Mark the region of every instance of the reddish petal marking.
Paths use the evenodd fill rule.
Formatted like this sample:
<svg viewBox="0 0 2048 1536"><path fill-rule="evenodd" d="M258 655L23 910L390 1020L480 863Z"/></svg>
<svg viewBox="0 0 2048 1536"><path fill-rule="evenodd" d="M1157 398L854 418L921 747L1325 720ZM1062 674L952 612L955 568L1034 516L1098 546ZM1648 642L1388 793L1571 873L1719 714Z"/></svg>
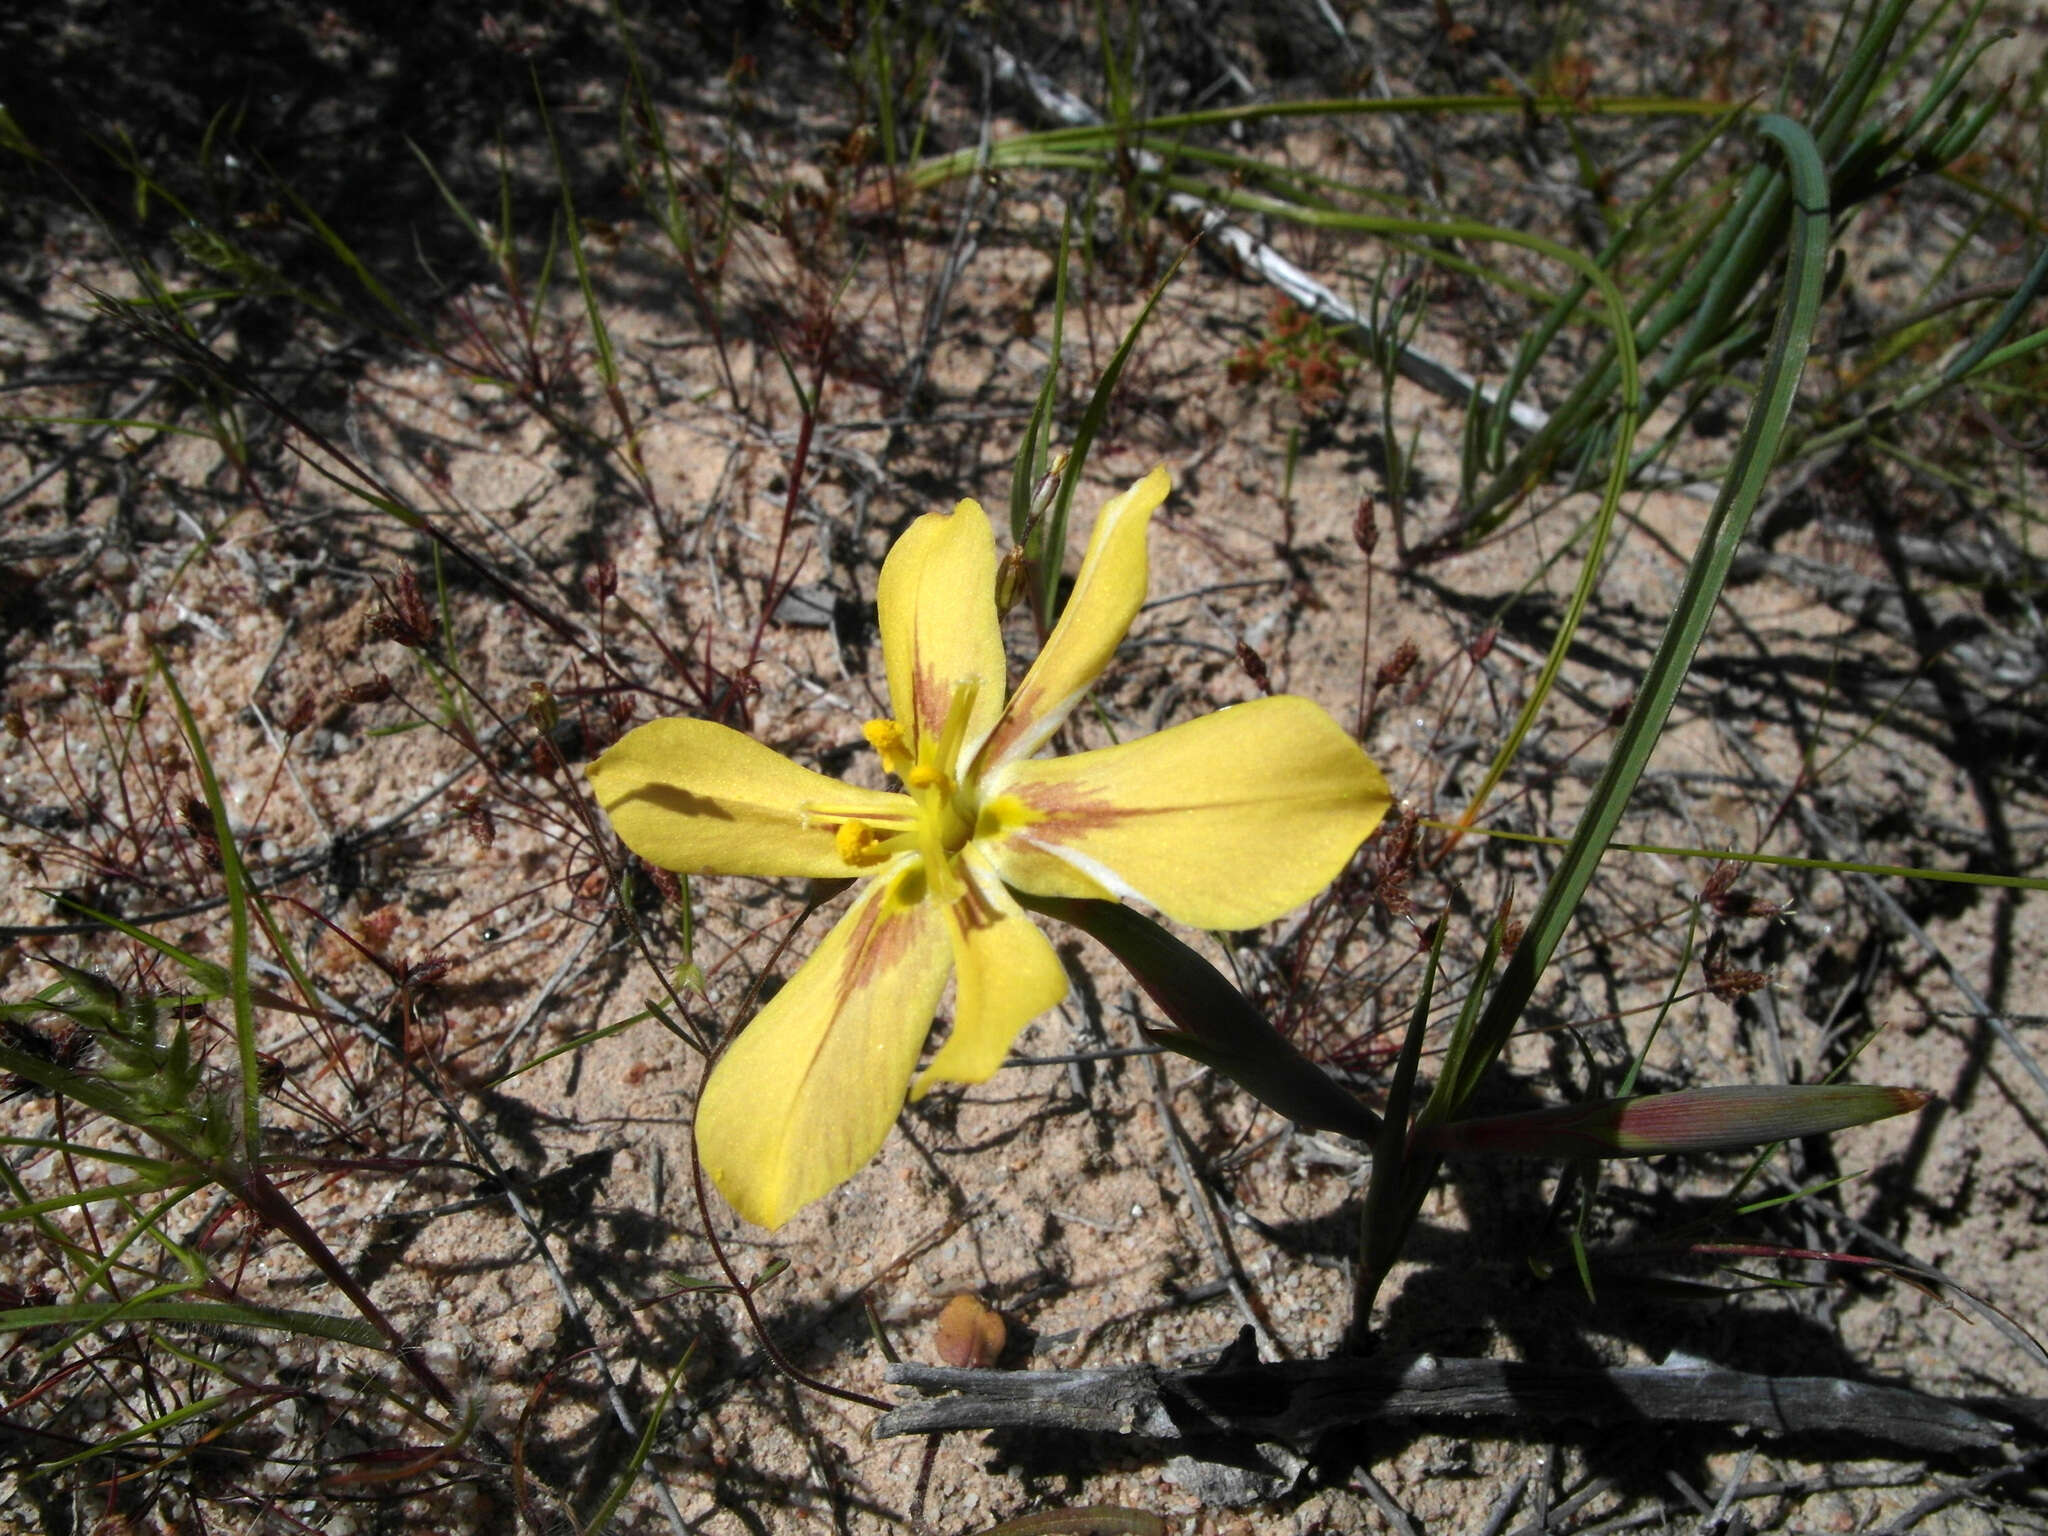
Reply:
<svg viewBox="0 0 2048 1536"><path fill-rule="evenodd" d="M962 898L952 908L954 919L963 931L976 931L988 929L1002 921L1004 915L987 900L974 880L967 880Z"/></svg>
<svg viewBox="0 0 2048 1536"><path fill-rule="evenodd" d="M953 679L940 677L920 657L913 668L913 689L917 736L920 744L928 737L935 741L942 732L952 697Z"/></svg>
<svg viewBox="0 0 2048 1536"><path fill-rule="evenodd" d="M1083 833L1107 827L1134 816L1165 813L1181 807L1132 807L1116 803L1100 792L1077 782L1062 784L1035 784L1020 786L1008 792L1040 817L1021 831L1025 839L1059 841L1062 833Z"/></svg>
<svg viewBox="0 0 2048 1536"><path fill-rule="evenodd" d="M978 764L985 765L1000 762L1007 751L1042 716L1047 703L1043 688L1027 679L1009 699L997 724L977 753Z"/></svg>
<svg viewBox="0 0 2048 1536"><path fill-rule="evenodd" d="M892 907L890 896L885 895L868 904L848 942L848 960L839 982L834 1012L844 1009L850 1000L908 954L918 934L918 907Z"/></svg>

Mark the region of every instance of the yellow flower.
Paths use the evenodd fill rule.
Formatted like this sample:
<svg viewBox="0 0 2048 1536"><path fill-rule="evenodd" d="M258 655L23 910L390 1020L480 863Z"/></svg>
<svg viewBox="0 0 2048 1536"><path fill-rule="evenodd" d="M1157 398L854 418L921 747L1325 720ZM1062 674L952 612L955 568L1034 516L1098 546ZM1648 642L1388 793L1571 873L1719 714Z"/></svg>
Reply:
<svg viewBox="0 0 2048 1536"><path fill-rule="evenodd" d="M1194 928L1235 929L1261 925L1305 902L1339 873L1390 803L1385 780L1358 746L1319 706L1298 697L1264 697L1126 744L1059 758L1034 758L1102 672L1146 595L1146 527L1171 484L1160 467L1102 508L1065 612L1017 689L1004 700L1005 663L994 593L998 566L989 521L974 500L918 519L890 550L879 579L879 626L893 720L868 721L863 733L902 792L859 788L801 767L745 735L708 721L669 718L636 728L589 767L597 796L626 845L655 865L682 872L865 879L851 906L808 960L713 1065L696 1110L696 1145L712 1180L743 1218L773 1228L850 1177L877 1152L899 1112L949 977L956 981L951 1032L917 1081L981 1082L997 1069L1022 1026L1064 998L1068 980L1054 948L1012 895L1139 900Z"/></svg>

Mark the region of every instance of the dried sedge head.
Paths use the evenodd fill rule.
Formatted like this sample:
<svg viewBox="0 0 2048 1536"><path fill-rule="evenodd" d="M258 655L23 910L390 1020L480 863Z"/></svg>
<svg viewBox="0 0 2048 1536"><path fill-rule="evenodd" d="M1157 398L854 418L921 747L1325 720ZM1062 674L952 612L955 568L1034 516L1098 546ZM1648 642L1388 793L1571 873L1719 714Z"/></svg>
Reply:
<svg viewBox="0 0 2048 1536"><path fill-rule="evenodd" d="M279 726L286 736L298 736L312 725L317 715L317 703L312 693L308 691L301 693Z"/></svg>
<svg viewBox="0 0 2048 1536"><path fill-rule="evenodd" d="M436 630L433 615L410 569L400 569L392 590L385 594L385 606L370 616L367 627L372 637L390 640L411 649L425 649L434 641Z"/></svg>
<svg viewBox="0 0 2048 1536"><path fill-rule="evenodd" d="M1495 925L1499 938L1500 951L1503 959L1512 955L1524 935L1526 924L1512 915L1515 896L1512 881L1503 891L1495 913Z"/></svg>
<svg viewBox="0 0 2048 1536"><path fill-rule="evenodd" d="M1727 958L1728 941L1726 933L1717 929L1710 937L1703 951L1701 963L1703 976L1707 990L1725 1002L1731 1002L1760 990L1770 984L1767 973L1733 966Z"/></svg>
<svg viewBox="0 0 2048 1536"><path fill-rule="evenodd" d="M25 1286L19 1286L0 1280L0 1308L11 1310L24 1307L54 1305L57 1293L45 1282L34 1281ZM23 1329L22 1334L25 1338L43 1334L43 1329Z"/></svg>
<svg viewBox="0 0 2048 1536"><path fill-rule="evenodd" d="M205 800L189 795L183 798L180 807L180 820L196 847L203 862L212 867L220 867L222 856L218 829L210 807Z"/></svg>
<svg viewBox="0 0 2048 1536"><path fill-rule="evenodd" d="M463 819L469 835L480 847L489 848L494 844L496 833L496 821L482 792L465 792L451 796L451 805Z"/></svg>
<svg viewBox="0 0 2048 1536"><path fill-rule="evenodd" d="M1736 886L1742 866L1732 861L1723 861L1717 864L1702 887L1700 895L1701 903L1723 920L1777 917L1783 910L1783 904L1767 900Z"/></svg>
<svg viewBox="0 0 2048 1536"><path fill-rule="evenodd" d="M1374 677L1374 688L1376 692L1398 687L1411 673L1419 661L1419 649L1414 642L1403 640L1389 659L1380 666Z"/></svg>
<svg viewBox="0 0 2048 1536"><path fill-rule="evenodd" d="M1354 516L1352 530L1354 541L1365 556L1370 560L1376 549L1379 537L1379 529L1376 517L1376 506L1374 498L1369 493L1361 496Z"/></svg>
<svg viewBox="0 0 2048 1536"><path fill-rule="evenodd" d="M1241 638L1236 644L1236 659L1241 669L1261 692L1270 695L1273 690L1267 665L1257 651Z"/></svg>
<svg viewBox="0 0 2048 1536"><path fill-rule="evenodd" d="M401 963L400 985L415 994L433 988L455 969L458 962L454 958L442 956L430 956L416 963Z"/></svg>
<svg viewBox="0 0 2048 1536"><path fill-rule="evenodd" d="M1414 901L1407 888L1417 866L1418 814L1412 807L1404 806L1398 821L1384 825L1373 846L1374 850L1371 861L1371 888L1373 900L1391 918L1406 918L1414 912Z"/></svg>
<svg viewBox="0 0 2048 1536"><path fill-rule="evenodd" d="M389 677L380 672L363 682L347 685L338 690L337 697L342 704L355 705L378 703L388 699L393 694L393 685Z"/></svg>
<svg viewBox="0 0 2048 1536"><path fill-rule="evenodd" d="M543 778L549 778L566 769L566 761L561 751L551 737L544 735L533 740L528 750L529 763L533 772Z"/></svg>
<svg viewBox="0 0 2048 1536"><path fill-rule="evenodd" d="M1731 861L1721 861L1714 866L1700 891L1700 902L1718 913L1738 877L1739 866Z"/></svg>
<svg viewBox="0 0 2048 1536"><path fill-rule="evenodd" d="M682 883L677 873L658 867L641 858L637 863L637 872L649 881L669 906L679 905L682 899Z"/></svg>

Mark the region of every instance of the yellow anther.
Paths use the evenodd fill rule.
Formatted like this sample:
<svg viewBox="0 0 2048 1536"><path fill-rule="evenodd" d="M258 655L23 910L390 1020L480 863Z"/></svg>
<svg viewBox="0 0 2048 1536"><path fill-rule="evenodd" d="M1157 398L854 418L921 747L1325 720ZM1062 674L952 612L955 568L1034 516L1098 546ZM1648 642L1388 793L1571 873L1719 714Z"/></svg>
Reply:
<svg viewBox="0 0 2048 1536"><path fill-rule="evenodd" d="M863 735L880 757L886 771L902 779L911 771L913 761L901 729L892 719L873 719L863 725Z"/></svg>
<svg viewBox="0 0 2048 1536"><path fill-rule="evenodd" d="M835 849L841 859L849 865L860 866L878 862L882 856L876 845L877 840L871 828L856 819L840 823L835 834Z"/></svg>
<svg viewBox="0 0 2048 1536"><path fill-rule="evenodd" d="M904 775L904 781L911 789L924 789L945 784L947 776L935 767L925 764L920 764L909 769L908 773Z"/></svg>

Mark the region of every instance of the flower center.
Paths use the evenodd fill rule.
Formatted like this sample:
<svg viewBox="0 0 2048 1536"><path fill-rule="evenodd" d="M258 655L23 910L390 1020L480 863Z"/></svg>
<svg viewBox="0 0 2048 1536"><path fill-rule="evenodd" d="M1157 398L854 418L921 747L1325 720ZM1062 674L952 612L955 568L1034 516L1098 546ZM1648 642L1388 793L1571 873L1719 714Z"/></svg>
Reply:
<svg viewBox="0 0 2048 1536"><path fill-rule="evenodd" d="M902 780L915 809L909 825L885 827L858 819L842 819L835 835L837 852L850 864L863 868L878 865L905 852L917 853L928 896L948 903L965 889L953 862L974 833L979 807L975 786L959 782L960 755L980 685L976 678L955 682L945 719L937 737L926 735L913 756L900 726L890 719L869 720L862 731L879 756L886 770Z"/></svg>

